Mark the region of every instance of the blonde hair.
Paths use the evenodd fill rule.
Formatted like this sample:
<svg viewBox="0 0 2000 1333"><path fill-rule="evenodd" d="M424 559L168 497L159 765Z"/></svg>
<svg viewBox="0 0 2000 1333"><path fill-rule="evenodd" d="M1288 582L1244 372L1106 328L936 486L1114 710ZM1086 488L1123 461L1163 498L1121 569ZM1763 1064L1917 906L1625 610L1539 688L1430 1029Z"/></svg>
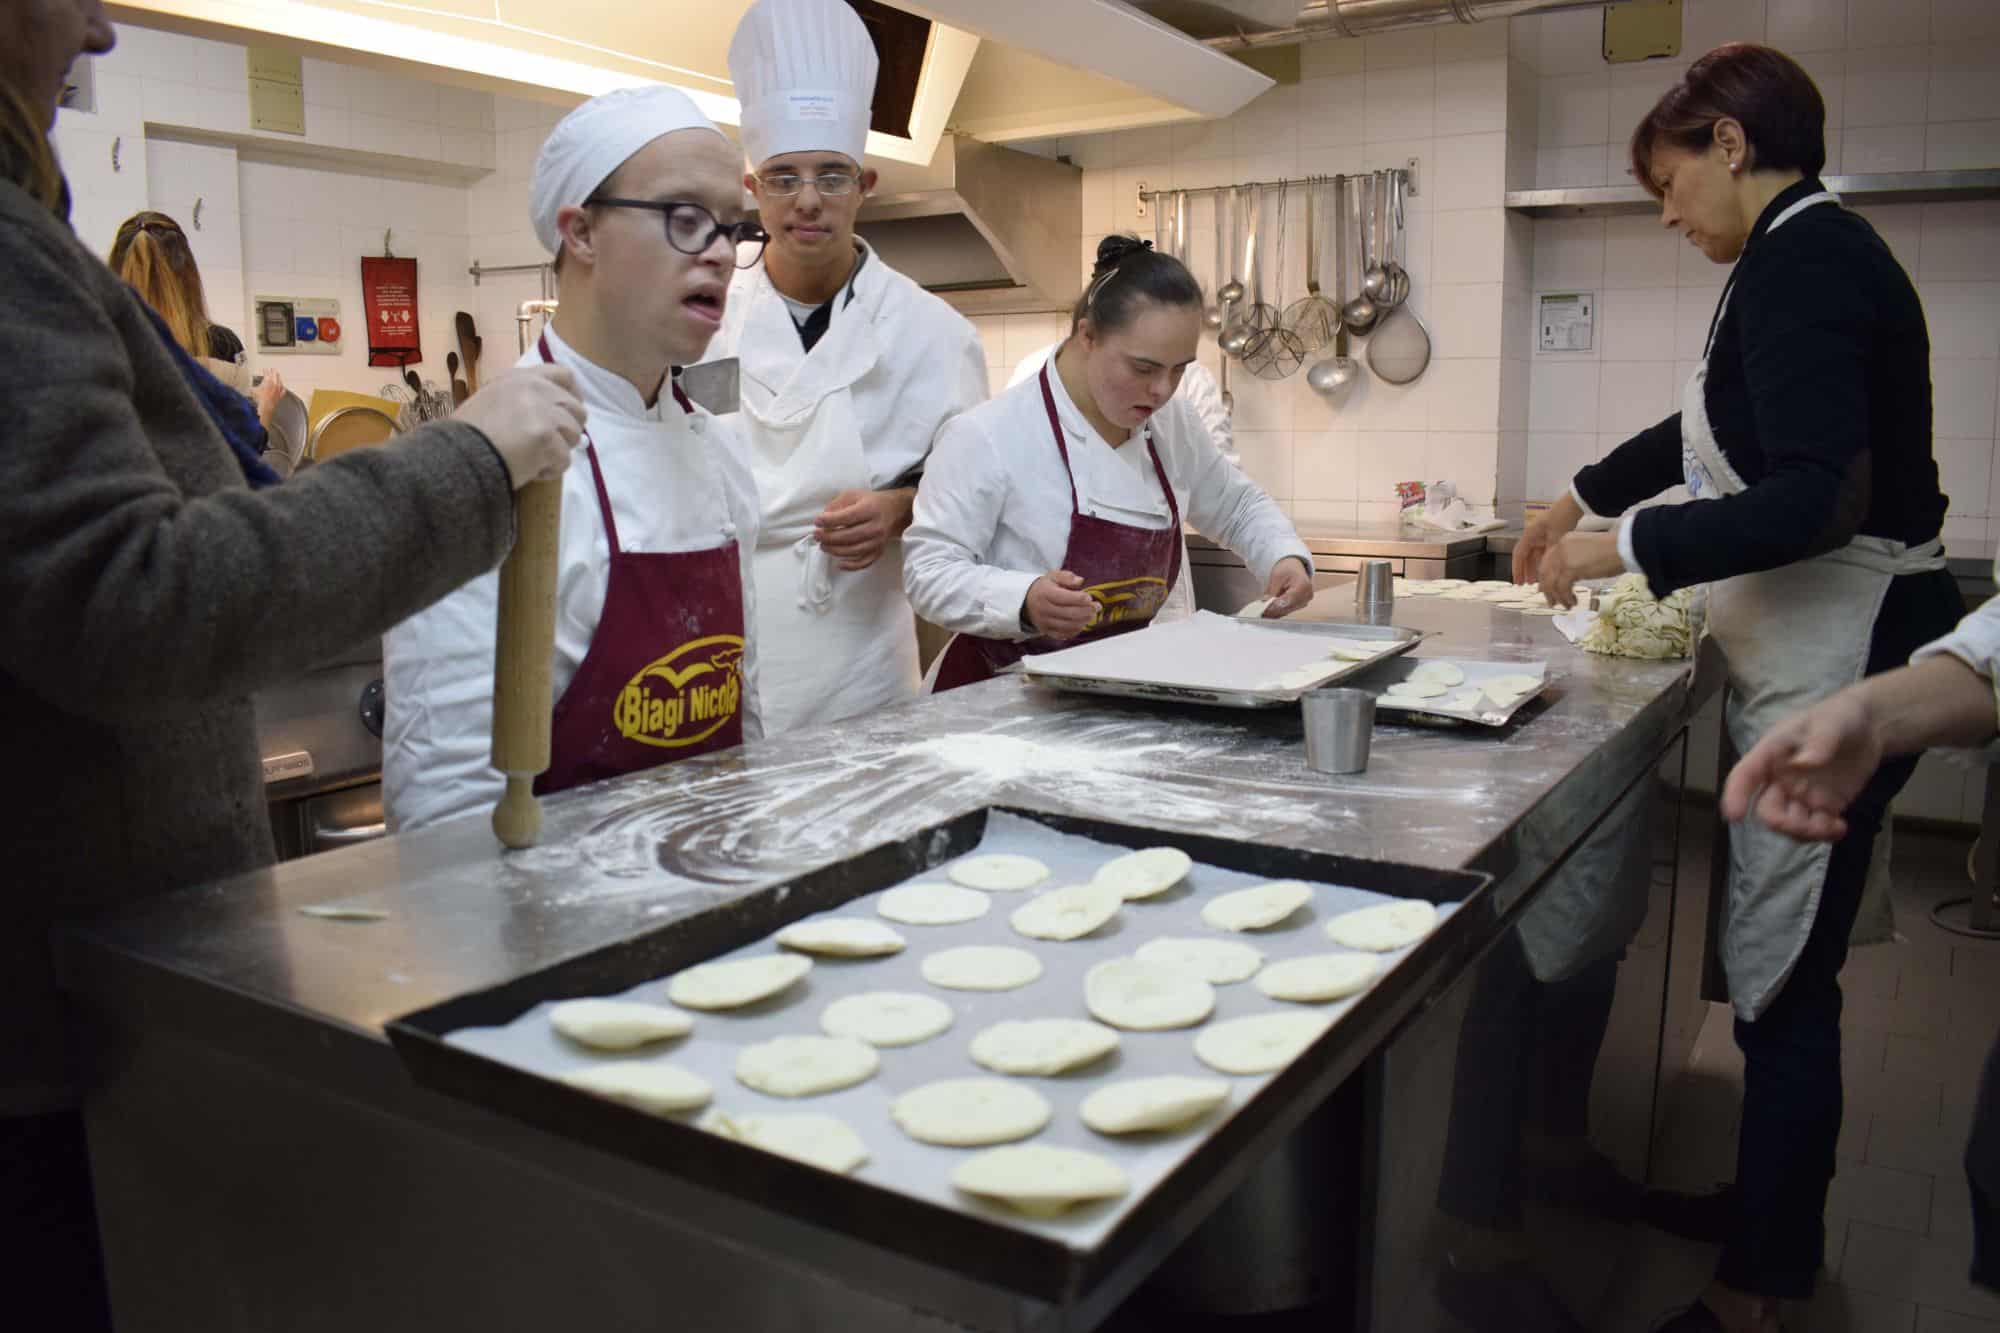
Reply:
<svg viewBox="0 0 2000 1333"><path fill-rule="evenodd" d="M210 356L209 338L211 326L197 264L184 232L173 219L159 212L143 211L127 219L118 230L108 263L115 274L134 288L161 317L178 343L194 358Z"/></svg>
<svg viewBox="0 0 2000 1333"><path fill-rule="evenodd" d="M69 201L68 192L41 117L37 116L13 87L0 83L0 175L23 190L59 217L67 220Z"/></svg>

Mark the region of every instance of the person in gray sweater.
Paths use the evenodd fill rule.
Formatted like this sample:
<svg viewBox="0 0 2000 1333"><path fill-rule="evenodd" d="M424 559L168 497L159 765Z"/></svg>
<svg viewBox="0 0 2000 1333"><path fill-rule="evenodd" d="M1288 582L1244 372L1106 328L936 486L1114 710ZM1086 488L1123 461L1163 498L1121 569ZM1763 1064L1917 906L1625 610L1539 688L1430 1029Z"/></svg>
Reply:
<svg viewBox="0 0 2000 1333"><path fill-rule="evenodd" d="M97 0L0 0L0 438L0 727L8 758L0 816L9 890L0 933L0 1047L0 1278L20 1308L40 1311L46 1328L107 1327L78 1103L83 1082L53 964L50 931L61 922L178 888L252 872L273 862L250 695L398 622L496 565L512 543L514 486L562 473L584 419L569 371L545 366L498 376L449 421L425 427L386 447L347 452L280 486L250 490L245 470L138 297L81 244L66 222L68 196L47 138L66 69L79 53L109 50L114 36Z"/></svg>

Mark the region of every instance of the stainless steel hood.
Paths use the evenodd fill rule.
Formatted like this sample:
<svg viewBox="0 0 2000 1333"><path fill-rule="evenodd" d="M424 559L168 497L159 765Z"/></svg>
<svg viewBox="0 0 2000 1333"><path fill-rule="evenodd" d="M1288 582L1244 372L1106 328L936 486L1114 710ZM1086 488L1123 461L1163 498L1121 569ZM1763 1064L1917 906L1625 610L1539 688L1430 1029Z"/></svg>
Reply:
<svg viewBox="0 0 2000 1333"><path fill-rule="evenodd" d="M857 231L891 265L969 316L1066 310L1076 298L1081 272L1079 238L1082 233L1081 170L1069 164L947 132L926 168L884 164L877 190L858 215Z"/></svg>

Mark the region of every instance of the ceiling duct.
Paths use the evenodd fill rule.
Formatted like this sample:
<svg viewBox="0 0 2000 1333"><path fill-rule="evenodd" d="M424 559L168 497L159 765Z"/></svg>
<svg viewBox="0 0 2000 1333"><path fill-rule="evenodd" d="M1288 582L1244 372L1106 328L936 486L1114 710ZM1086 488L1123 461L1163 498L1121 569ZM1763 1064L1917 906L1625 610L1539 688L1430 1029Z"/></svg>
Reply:
<svg viewBox="0 0 2000 1333"><path fill-rule="evenodd" d="M1628 0L1318 0L1292 11L1289 23L1273 21L1273 0L1134 0L1137 7L1196 36L1209 46L1226 50L1334 38L1355 38L1396 30L1450 23L1470 24L1533 14L1580 9L1602 9Z"/></svg>

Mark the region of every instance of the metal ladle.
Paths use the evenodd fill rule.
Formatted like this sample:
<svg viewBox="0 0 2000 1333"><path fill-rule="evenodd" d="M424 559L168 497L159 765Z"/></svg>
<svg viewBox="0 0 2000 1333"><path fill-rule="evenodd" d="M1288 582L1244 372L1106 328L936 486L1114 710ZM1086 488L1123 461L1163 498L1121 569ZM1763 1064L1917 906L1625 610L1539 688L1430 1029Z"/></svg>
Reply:
<svg viewBox="0 0 2000 1333"><path fill-rule="evenodd" d="M1214 286L1214 299L1204 311L1204 327L1211 332L1219 331L1225 324L1227 300L1223 293L1226 261L1226 239L1225 216L1227 191L1217 190L1214 195L1215 260L1212 275Z"/></svg>
<svg viewBox="0 0 2000 1333"><path fill-rule="evenodd" d="M1259 305L1242 303L1242 285L1238 283L1239 298L1234 304L1234 317L1219 339L1219 346L1226 355L1241 359L1252 347L1262 331L1257 319ZM1255 211L1258 201L1253 193L1248 199L1242 272L1248 278L1256 273L1256 248L1258 221Z"/></svg>
<svg viewBox="0 0 2000 1333"><path fill-rule="evenodd" d="M1377 172L1371 177L1368 201L1368 233L1370 240L1367 247L1363 280L1363 291L1373 302L1382 303L1391 293L1391 280L1388 270L1380 261L1382 240L1378 232L1378 215L1381 209L1383 173Z"/></svg>
<svg viewBox="0 0 2000 1333"><path fill-rule="evenodd" d="M1336 320L1332 355L1312 365L1306 373L1309 388L1324 397L1330 398L1359 375L1361 366L1349 356L1348 331L1344 314ZM1332 183L1335 220L1333 299L1337 304L1344 293L1347 268L1346 228L1344 218L1344 205L1347 181L1337 177Z"/></svg>
<svg viewBox="0 0 2000 1333"><path fill-rule="evenodd" d="M1349 333L1366 336L1380 318L1381 311L1367 292L1364 281L1362 290L1342 306L1343 322ZM1365 271L1368 263L1365 233L1361 226L1362 208L1360 180L1352 181L1348 199L1347 218L1343 227L1350 228L1360 242L1360 261Z"/></svg>
<svg viewBox="0 0 2000 1333"><path fill-rule="evenodd" d="M1245 294L1245 288L1238 276L1231 275L1218 291L1218 300L1225 306L1240 302ZM1229 200L1229 251L1233 255L1239 219L1241 215L1236 187L1232 187L1226 192ZM1218 268L1218 279L1222 275Z"/></svg>

